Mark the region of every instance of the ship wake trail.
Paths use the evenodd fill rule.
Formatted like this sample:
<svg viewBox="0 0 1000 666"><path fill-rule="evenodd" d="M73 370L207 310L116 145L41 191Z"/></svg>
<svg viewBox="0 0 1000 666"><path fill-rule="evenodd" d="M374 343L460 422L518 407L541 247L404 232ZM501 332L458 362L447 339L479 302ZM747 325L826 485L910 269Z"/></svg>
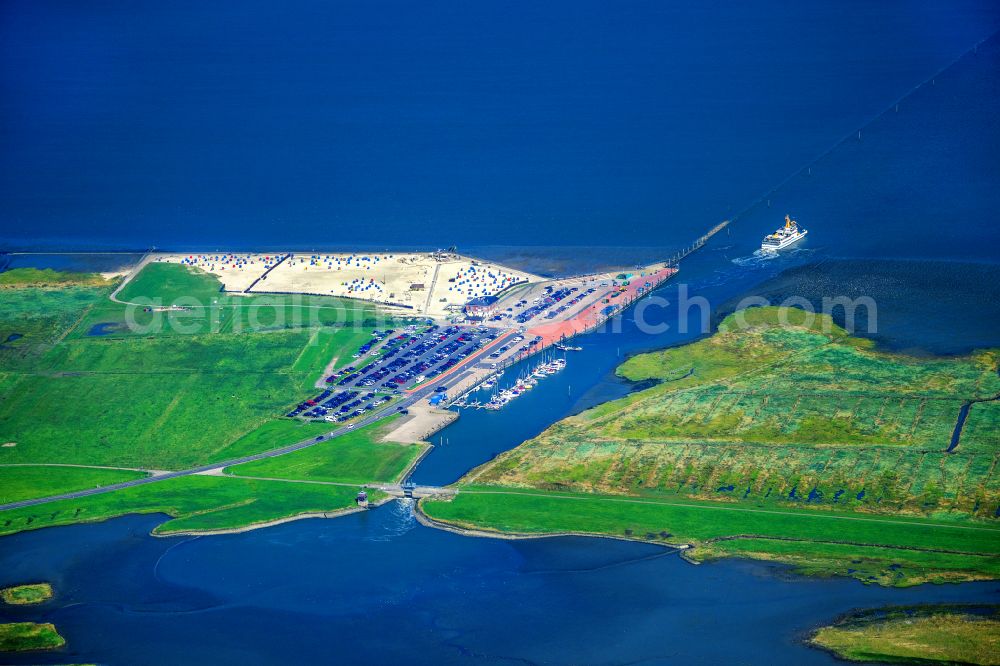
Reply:
<svg viewBox="0 0 1000 666"><path fill-rule="evenodd" d="M805 259L809 255L813 254L816 250L809 248L792 248L781 253L765 251L758 249L748 256L742 257L738 257L730 259L731 263L742 268L754 269L769 266L774 262L778 260L782 260L786 261L793 258Z"/></svg>
<svg viewBox="0 0 1000 666"><path fill-rule="evenodd" d="M780 256L776 253L763 251L758 249L751 255L743 257L737 257L730 260L732 264L745 268L752 268L759 267L780 258Z"/></svg>

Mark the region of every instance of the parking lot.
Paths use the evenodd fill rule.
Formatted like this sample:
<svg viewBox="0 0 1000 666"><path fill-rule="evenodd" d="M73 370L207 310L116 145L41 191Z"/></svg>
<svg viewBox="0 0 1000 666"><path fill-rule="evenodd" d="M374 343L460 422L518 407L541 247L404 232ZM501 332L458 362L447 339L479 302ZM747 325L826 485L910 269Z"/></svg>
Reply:
<svg viewBox="0 0 1000 666"><path fill-rule="evenodd" d="M310 419L322 419L332 422L345 422L356 419L401 396L405 391L438 377L463 361L499 336L501 330L485 327L431 325L422 331L411 327L401 330L376 331L371 342L362 345L354 356L354 362L326 377L324 382L327 387L314 397L299 404L286 416Z"/></svg>

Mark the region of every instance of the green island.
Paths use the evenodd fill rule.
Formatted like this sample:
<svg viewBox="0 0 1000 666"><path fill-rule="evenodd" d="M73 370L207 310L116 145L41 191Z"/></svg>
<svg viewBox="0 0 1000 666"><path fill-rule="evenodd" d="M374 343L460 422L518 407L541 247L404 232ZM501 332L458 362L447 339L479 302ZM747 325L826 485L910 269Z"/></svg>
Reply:
<svg viewBox="0 0 1000 666"><path fill-rule="evenodd" d="M52 598L53 594L52 588L49 583L36 583L34 584L27 584L9 587L0 590L0 597L5 603L15 605L29 605L41 603Z"/></svg>
<svg viewBox="0 0 1000 666"><path fill-rule="evenodd" d="M851 576L870 584L895 585L1000 578L1000 480L995 472L1000 452L1000 379L996 349L958 358L915 358L878 351L871 341L852 337L826 317L786 308L752 308L727 317L714 335L688 345L633 357L619 367L619 375L634 380L656 381L655 385L557 422L537 437L475 469L458 482L456 497L421 500L422 513L440 525L495 534L527 535L577 533L637 539L686 547L685 556L694 561L733 556L790 563L801 574ZM955 432L965 405L968 415L962 428Z"/></svg>
<svg viewBox="0 0 1000 666"><path fill-rule="evenodd" d="M14 652L55 649L65 645L65 641L59 634L53 624L49 623L17 622L0 624L0 652Z"/></svg>
<svg viewBox="0 0 1000 666"><path fill-rule="evenodd" d="M1000 664L1000 610L996 607L895 607L855 613L839 620L835 624L818 629L809 640L810 644L828 651L841 658L853 661L904 664L969 664L985 666Z"/></svg>
<svg viewBox="0 0 1000 666"><path fill-rule="evenodd" d="M380 315L371 305L329 297L255 296L224 293L216 277L181 264L149 263L115 295L121 284L74 273L43 278L22 270L8 271L0 309L0 357L0 503L50 496L233 459L271 450L332 431L331 424L282 417L296 404L313 395L327 365L345 365L377 326L403 324ZM325 443L273 459L232 467L219 474L183 476L95 495L0 511L0 534L102 519L133 513L164 513L173 519L156 527L157 534L238 530L308 515L332 515L353 508L359 485L396 483L429 445L383 441L390 423L381 422ZM376 489L368 492L373 504L388 497ZM179 302L185 309L163 310Z"/></svg>

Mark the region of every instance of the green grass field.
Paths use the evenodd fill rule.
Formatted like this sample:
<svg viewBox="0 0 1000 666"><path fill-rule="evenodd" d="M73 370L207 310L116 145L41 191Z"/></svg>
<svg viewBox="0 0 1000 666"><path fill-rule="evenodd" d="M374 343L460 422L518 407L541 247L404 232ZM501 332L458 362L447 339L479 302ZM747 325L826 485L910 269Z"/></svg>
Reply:
<svg viewBox="0 0 1000 666"><path fill-rule="evenodd" d="M452 503L427 503L429 514L470 527L479 525L503 531L576 531L618 535L669 532L700 542L696 557L745 556L785 561L811 573L838 573L887 584L997 576L1000 541L996 518L1000 513L1000 436L998 403L990 400L1000 394L997 351L985 351L963 358L921 359L879 352L870 341L852 338L826 318L807 321L800 310L757 308L726 318L715 335L689 345L634 357L620 367L619 374L634 380L660 380L658 384L558 422L537 437L470 472L459 485L479 488L475 495L462 494ZM830 519L838 515L901 520L912 518L935 524L962 523L973 533L989 535L988 548L967 555L961 548L930 547L933 538L911 528L905 540L890 540L895 524ZM957 446L948 451L962 404L976 400ZM543 491L537 502L505 494L481 495L484 486L505 493L527 490ZM698 524L714 509L739 519ZM836 541L862 544L866 551L856 557ZM573 492L576 502L547 499ZM607 496L629 498L624 504L608 504ZM700 509L663 509L664 505L696 506ZM889 565L902 563L908 567L903 575ZM733 535L768 538L722 540Z"/></svg>
<svg viewBox="0 0 1000 666"><path fill-rule="evenodd" d="M985 454L996 453L999 444L998 440L1000 431L1000 401L974 403L971 407L968 417L964 426L960 442L959 450L965 452L977 452Z"/></svg>
<svg viewBox="0 0 1000 666"><path fill-rule="evenodd" d="M263 334L185 336L168 338L67 341L56 347L48 357L50 371L25 374L0 403L0 440L18 443L16 447L0 449L0 463L27 462L53 462L163 469L183 468L216 459L237 440L316 391L311 387L317 373L292 370L312 335L308 330Z"/></svg>
<svg viewBox="0 0 1000 666"><path fill-rule="evenodd" d="M307 328L355 326L364 330L388 324L392 320L381 315L374 305L352 300L320 296L265 294L246 295L222 292L222 283L216 277L197 268L177 264L152 262L148 265L118 293L119 304L108 300L95 305L71 335L82 338L97 324L108 325L108 337L210 333L238 333ZM176 306L186 308L182 311L156 311L157 307Z"/></svg>
<svg viewBox="0 0 1000 666"><path fill-rule="evenodd" d="M47 496L112 484L146 476L144 472L124 470L69 467L39 465L41 466L0 466L0 504L8 503L30 498Z"/></svg>
<svg viewBox="0 0 1000 666"><path fill-rule="evenodd" d="M672 378L693 370L689 377L657 386L626 408L591 414L591 429L616 439L672 441L699 440L751 443L854 446L894 444L941 450L947 448L960 406L966 400L994 397L1000 393L996 351L955 359L919 359L873 351L870 344L851 337L823 317L811 328L781 328L776 323L788 309L758 308L747 311L748 328L735 325L740 312L724 321L716 335L692 344L636 357L623 364L618 373L632 380Z"/></svg>
<svg viewBox="0 0 1000 666"><path fill-rule="evenodd" d="M164 513L174 518L154 529L158 535L185 531L208 531L234 529L309 513L338 511L353 506L357 488L311 483L272 481L213 476L186 476L102 494L0 512L0 535L58 525L96 521L129 514ZM368 493L373 501L382 496L375 491Z"/></svg>
<svg viewBox="0 0 1000 666"><path fill-rule="evenodd" d="M725 557L737 557L776 561L791 564L797 572L805 575L854 577L868 584L903 587L929 582L937 583L1000 578L1000 558L995 554L986 555L922 550L923 544L918 542L914 548L905 548L806 541L784 541L771 539L740 538L713 541L702 545L690 554L696 559L704 561Z"/></svg>
<svg viewBox="0 0 1000 666"><path fill-rule="evenodd" d="M145 266L141 272L124 287L118 295L120 301L133 302L143 299L155 301L160 305L168 306L177 303L182 299L196 299L203 302L219 297L223 286L216 277L199 269L180 264L151 262Z"/></svg>
<svg viewBox="0 0 1000 666"><path fill-rule="evenodd" d="M477 482L515 487L526 486L549 490L570 490L668 497L687 497L784 505L863 509L885 513L935 514L946 510L989 518L996 510L1000 495L994 470L995 447L989 451L962 449L954 453L875 447L865 448L773 446L763 443L675 442L668 443L606 439L589 440L574 432L571 437L541 436L473 473Z"/></svg>
<svg viewBox="0 0 1000 666"><path fill-rule="evenodd" d="M94 323L124 323L128 306L110 301L111 284L95 285L89 276L51 276L42 288L39 276L24 276L0 294L0 335L22 335L0 347L0 443L14 445L0 447L0 503L103 485L139 476L142 472L35 466L55 463L150 469L179 469L273 449L331 431L332 425L281 418L283 412L319 391L313 386L333 359L347 364L358 347L369 339L377 310L370 306L323 297L243 297L220 293L217 278L179 265L153 263L147 266L119 295L124 299L153 298L169 304L185 295L214 300L220 310L202 313L219 325L197 324L189 334L169 326L142 332L113 329L107 335L88 335ZM335 510L351 504L354 490L332 486L199 477L193 480L171 481L90 498L67 505L45 505L44 510L0 513L5 533L50 524L62 524L133 512L164 511L187 529L221 529L311 511ZM361 481L391 480L419 451L419 447L380 445L367 457L362 447L348 445L343 475L315 457L315 474ZM204 485L202 497L187 498L173 489ZM174 313L144 313L148 321Z"/></svg>
<svg viewBox="0 0 1000 666"><path fill-rule="evenodd" d="M477 470L470 476L478 483L557 490L569 490L851 508L888 513L936 514L945 510L991 518L1000 504L1000 481L994 473L1000 450L1000 402L974 403L959 445L947 453L962 403L1000 394L996 352L983 352L966 358L918 359L878 352L822 319L811 328L777 328L780 309L759 308L747 312L748 328L737 327L731 316L716 335L689 345L636 357L624 363L619 372L632 379L677 378L559 422L534 439Z"/></svg>
<svg viewBox="0 0 1000 666"><path fill-rule="evenodd" d="M105 287L110 286L113 282L96 273L63 272L50 269L40 269L27 267L11 269L0 273L0 289L7 288L42 287L59 287L76 286Z"/></svg>
<svg viewBox="0 0 1000 666"><path fill-rule="evenodd" d="M302 437L292 425L269 425L292 406L315 393L314 384L334 357L348 358L370 336L371 328L365 325L267 328L216 333L180 334L174 330L150 334L88 336L90 320L104 320L103 307L125 308L106 299L110 288L70 287L55 289L6 289L0 299L0 328L25 335L0 352L5 361L0 379L0 442L17 446L0 448L0 463L66 463L160 469L175 469L274 448L329 429L306 426ZM235 306L226 312L244 312L248 299L220 294L218 279L177 264L149 264L122 292L123 297L146 295L173 300L183 293L239 301L242 310ZM364 308L364 317L375 311Z"/></svg>
<svg viewBox="0 0 1000 666"><path fill-rule="evenodd" d="M265 422L260 427L253 430L233 442L217 454L218 459L223 460L237 458L256 453L276 449L330 432L334 426L325 422L314 422L285 418L277 418Z"/></svg>
<svg viewBox="0 0 1000 666"><path fill-rule="evenodd" d="M219 294L205 301L205 305L182 311L147 311L141 306L102 301L86 312L80 323L68 336L72 338L86 338L95 325L105 325L105 338L180 335L189 335L199 333L240 333L307 328L356 326L363 328L399 325L397 321L380 315L373 307L366 304L327 297L283 295L234 296Z"/></svg>
<svg viewBox="0 0 1000 666"><path fill-rule="evenodd" d="M850 661L909 664L971 664L985 666L994 666L1000 662L1000 614L995 607L966 611L959 607L930 607L899 607L858 613L843 619L832 626L820 628L811 638L811 643Z"/></svg>
<svg viewBox="0 0 1000 666"><path fill-rule="evenodd" d="M396 482L426 448L426 444L405 444L379 441L394 419L384 422L377 423L297 452L227 468L226 472L233 475L303 480L354 483Z"/></svg>
<svg viewBox="0 0 1000 666"><path fill-rule="evenodd" d="M62 288L49 289L33 288L5 289L0 292L0 368L8 372L31 371L39 368L45 355L80 322L87 312L107 296L108 289L70 286Z"/></svg>
<svg viewBox="0 0 1000 666"><path fill-rule="evenodd" d="M50 623L19 622L13 623L0 624L0 652L13 652L54 649L65 645L65 641L58 633L55 627Z"/></svg>

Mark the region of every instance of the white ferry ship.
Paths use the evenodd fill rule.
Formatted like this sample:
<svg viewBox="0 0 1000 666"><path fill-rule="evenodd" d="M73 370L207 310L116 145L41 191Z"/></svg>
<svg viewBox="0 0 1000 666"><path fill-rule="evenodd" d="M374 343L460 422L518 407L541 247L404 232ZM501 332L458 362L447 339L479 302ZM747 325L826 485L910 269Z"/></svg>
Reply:
<svg viewBox="0 0 1000 666"><path fill-rule="evenodd" d="M777 230L772 234L766 236L761 245L762 251L775 252L785 248L805 237L808 232L807 230L799 228L796 222L787 215L785 217L785 225Z"/></svg>

